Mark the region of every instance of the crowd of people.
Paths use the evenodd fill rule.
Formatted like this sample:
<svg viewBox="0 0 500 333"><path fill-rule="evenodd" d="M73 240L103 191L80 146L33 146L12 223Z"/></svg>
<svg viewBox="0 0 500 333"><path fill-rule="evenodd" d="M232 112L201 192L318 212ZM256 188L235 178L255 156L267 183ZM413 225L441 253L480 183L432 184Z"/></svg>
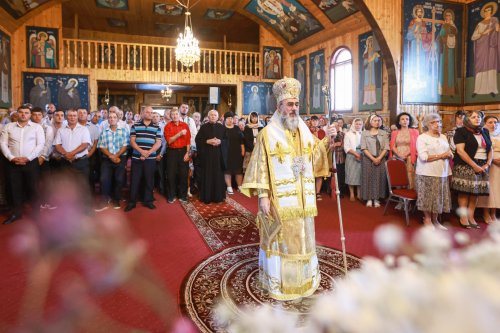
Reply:
<svg viewBox="0 0 500 333"><path fill-rule="evenodd" d="M34 212L44 209L55 209L49 199L37 197L40 187L55 172L68 169L85 178L94 194L99 190L101 199L91 208L98 212L111 208L118 209L122 207L124 188L129 190L125 212L134 209L138 201L150 209L155 209L153 191L158 191L170 203L188 201L195 193L203 203L220 202L240 188L259 133L273 118L262 119L253 111L246 119L231 112L221 114L212 109L203 119L198 111L188 116L189 106L184 103L161 114L147 106L140 113L124 112L115 106L88 114L87 110L82 108L63 111L50 102L45 110L26 104L11 113L9 119L3 122L0 140L2 154L1 173L0 204L12 206L12 213L3 223L12 223L22 216L24 202L30 202ZM496 210L500 205L500 131L497 116L484 116L481 111L458 112L455 116L455 127L447 133L442 133L442 121L438 114L427 114L422 121L423 129L417 129L414 118L408 113L399 113L392 129L384 125L382 117L373 113L367 119L355 118L347 125L342 117L335 117L332 122L338 132L329 145L329 154L334 154L341 196L347 195L351 201L361 200L369 207L378 207L389 194L385 161L390 158L397 158L406 162L409 185L418 192L417 206L424 214L424 224L443 227L438 221L438 214L451 211L454 204L458 206L461 226L465 228L479 228L474 215L477 206L483 208L484 223L496 222ZM327 117L313 116L304 120L312 135L321 140L325 137L328 124ZM322 193L332 191L326 177L315 177L316 200L322 200ZM456 193L456 202L452 193Z"/></svg>

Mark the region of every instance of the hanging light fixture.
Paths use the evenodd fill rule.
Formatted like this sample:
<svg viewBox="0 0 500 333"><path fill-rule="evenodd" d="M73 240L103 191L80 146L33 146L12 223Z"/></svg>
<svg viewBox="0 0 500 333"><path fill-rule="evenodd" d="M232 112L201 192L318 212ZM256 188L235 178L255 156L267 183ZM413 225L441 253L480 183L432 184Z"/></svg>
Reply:
<svg viewBox="0 0 500 333"><path fill-rule="evenodd" d="M105 96L104 97L104 101L106 105L109 105L110 99L110 93L108 88L106 88Z"/></svg>
<svg viewBox="0 0 500 333"><path fill-rule="evenodd" d="M185 8L185 25L184 32L180 34L177 40L177 46L175 52L176 60L180 62L184 66L188 68L188 69L194 65L194 63L200 60L200 51L199 44L198 40L194 37L193 32L191 18L191 14L189 11L189 0L184 4L177 0L178 3Z"/></svg>
<svg viewBox="0 0 500 333"><path fill-rule="evenodd" d="M172 96L173 91L172 90L170 87L170 85L165 85L165 89L161 90L161 97L166 100L169 101L169 100Z"/></svg>

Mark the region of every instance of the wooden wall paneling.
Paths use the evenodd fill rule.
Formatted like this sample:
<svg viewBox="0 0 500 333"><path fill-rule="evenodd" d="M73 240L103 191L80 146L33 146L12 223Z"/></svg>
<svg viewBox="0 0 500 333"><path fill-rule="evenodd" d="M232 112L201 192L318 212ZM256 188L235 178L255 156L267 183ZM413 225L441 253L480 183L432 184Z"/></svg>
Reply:
<svg viewBox="0 0 500 333"><path fill-rule="evenodd" d="M0 28L5 32L9 34L11 34L17 29L18 25L18 24L14 18L7 12L1 7L0 8L0 19L1 17L0 24Z"/></svg>

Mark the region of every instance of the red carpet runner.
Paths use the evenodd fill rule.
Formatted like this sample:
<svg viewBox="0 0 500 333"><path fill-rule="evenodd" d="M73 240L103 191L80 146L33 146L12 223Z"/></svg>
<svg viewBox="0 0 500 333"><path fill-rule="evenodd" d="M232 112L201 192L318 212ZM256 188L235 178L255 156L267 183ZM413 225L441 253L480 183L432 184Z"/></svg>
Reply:
<svg viewBox="0 0 500 333"><path fill-rule="evenodd" d="M215 203L207 205L200 201L195 199L186 203L181 203L184 209L197 228L212 251L216 252L228 247L251 243L255 243L259 241L259 233L255 223L255 216L244 207L237 202L228 197L225 202L215 204Z"/></svg>

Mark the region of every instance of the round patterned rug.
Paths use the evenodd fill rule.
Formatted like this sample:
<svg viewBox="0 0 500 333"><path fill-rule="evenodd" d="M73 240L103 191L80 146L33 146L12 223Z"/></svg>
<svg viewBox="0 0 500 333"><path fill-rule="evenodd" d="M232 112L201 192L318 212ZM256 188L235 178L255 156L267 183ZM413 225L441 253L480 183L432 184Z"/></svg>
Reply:
<svg viewBox="0 0 500 333"><path fill-rule="evenodd" d="M186 313L202 332L224 332L213 319L214 311L219 301L223 301L234 311L238 313L241 306L255 307L264 304L270 305L277 308L281 311L295 312L305 318L316 296L324 292L333 290L335 286L335 279L344 276L342 255L341 251L317 245L317 252L321 274L320 286L314 295L294 301L278 301L271 298L258 287L258 244L250 244L228 248L206 259L193 270L185 282L181 291L181 302ZM351 255L347 255L348 270L360 267L361 260Z"/></svg>

